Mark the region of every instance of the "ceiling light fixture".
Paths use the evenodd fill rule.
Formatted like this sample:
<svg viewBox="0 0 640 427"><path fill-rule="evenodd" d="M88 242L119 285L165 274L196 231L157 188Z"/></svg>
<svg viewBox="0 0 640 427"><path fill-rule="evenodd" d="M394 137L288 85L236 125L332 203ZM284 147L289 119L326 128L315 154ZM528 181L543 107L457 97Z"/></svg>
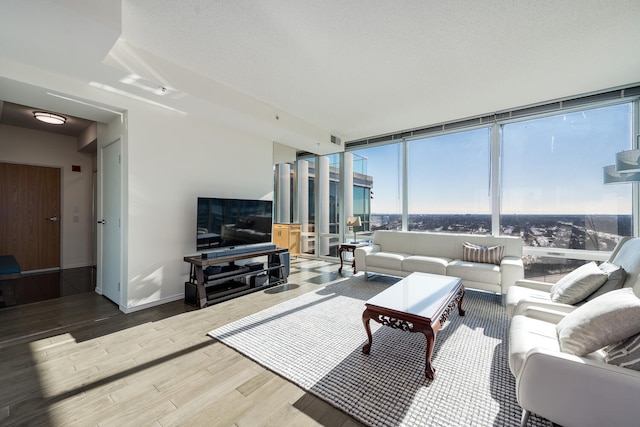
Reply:
<svg viewBox="0 0 640 427"><path fill-rule="evenodd" d="M50 124L57 125L61 125L66 123L66 117L57 114L45 112L34 112L34 117L38 120Z"/></svg>

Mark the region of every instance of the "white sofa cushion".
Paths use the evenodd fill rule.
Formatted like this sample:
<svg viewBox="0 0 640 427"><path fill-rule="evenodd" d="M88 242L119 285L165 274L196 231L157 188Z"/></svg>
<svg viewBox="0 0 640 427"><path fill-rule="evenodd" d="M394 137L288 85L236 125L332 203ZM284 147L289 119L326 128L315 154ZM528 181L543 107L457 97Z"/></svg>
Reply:
<svg viewBox="0 0 640 427"><path fill-rule="evenodd" d="M640 332L640 300L630 287L609 292L579 307L560 321L556 327L561 350L567 353L582 356L599 349L627 338Z"/></svg>
<svg viewBox="0 0 640 427"><path fill-rule="evenodd" d="M582 301L594 292L606 282L608 275L599 268L595 262L590 262L579 267L560 279L551 289L551 300L554 302L569 304L575 304Z"/></svg>
<svg viewBox="0 0 640 427"><path fill-rule="evenodd" d="M367 255L367 266L375 267L390 270L402 270L402 261L411 255L406 253L388 252L376 252Z"/></svg>
<svg viewBox="0 0 640 427"><path fill-rule="evenodd" d="M457 243L456 239L452 235L435 233L413 232L407 232L413 241L413 254L432 257L455 259L455 247Z"/></svg>
<svg viewBox="0 0 640 427"><path fill-rule="evenodd" d="M626 271L620 266L615 265L609 262L604 262L598 266L602 271L606 273L608 277L604 284L598 288L595 292L588 296L584 301L589 301L596 298L601 295L614 290L622 288L626 279Z"/></svg>
<svg viewBox="0 0 640 427"><path fill-rule="evenodd" d="M446 271L446 275L454 277L459 277L464 281L466 280L476 282L480 282L499 285L501 280L501 273L499 265L464 261L460 260L452 260L447 266Z"/></svg>
<svg viewBox="0 0 640 427"><path fill-rule="evenodd" d="M381 251L395 253L414 254L415 233L407 232L385 232L383 233L375 232L373 238L373 243L381 246Z"/></svg>
<svg viewBox="0 0 640 427"><path fill-rule="evenodd" d="M451 259L425 256L413 255L406 258L402 261L402 270L409 272L418 272L445 275L447 266Z"/></svg>

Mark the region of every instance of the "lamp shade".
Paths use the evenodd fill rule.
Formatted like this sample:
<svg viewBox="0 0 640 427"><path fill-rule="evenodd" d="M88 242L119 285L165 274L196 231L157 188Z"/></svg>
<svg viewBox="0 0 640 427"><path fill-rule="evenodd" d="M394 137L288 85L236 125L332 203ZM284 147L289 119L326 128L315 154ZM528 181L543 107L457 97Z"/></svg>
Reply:
<svg viewBox="0 0 640 427"><path fill-rule="evenodd" d="M604 184L624 183L635 182L640 181L640 172L625 173L621 173L616 170L616 165L611 165L603 167L603 180Z"/></svg>
<svg viewBox="0 0 640 427"><path fill-rule="evenodd" d="M620 173L633 173L640 172L640 149L635 149L631 150L616 153L616 171Z"/></svg>
<svg viewBox="0 0 640 427"><path fill-rule="evenodd" d="M360 216L352 216L347 218L346 225L349 227L358 227L362 225L361 219Z"/></svg>

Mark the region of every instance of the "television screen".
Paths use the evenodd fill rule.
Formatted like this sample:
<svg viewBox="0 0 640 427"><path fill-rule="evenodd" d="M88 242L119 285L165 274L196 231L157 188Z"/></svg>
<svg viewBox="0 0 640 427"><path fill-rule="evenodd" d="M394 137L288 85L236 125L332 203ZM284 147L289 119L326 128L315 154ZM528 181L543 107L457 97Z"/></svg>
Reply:
<svg viewBox="0 0 640 427"><path fill-rule="evenodd" d="M218 198L209 198L199 197L197 204L197 250L202 251L234 246L268 242L272 242L272 201Z"/></svg>

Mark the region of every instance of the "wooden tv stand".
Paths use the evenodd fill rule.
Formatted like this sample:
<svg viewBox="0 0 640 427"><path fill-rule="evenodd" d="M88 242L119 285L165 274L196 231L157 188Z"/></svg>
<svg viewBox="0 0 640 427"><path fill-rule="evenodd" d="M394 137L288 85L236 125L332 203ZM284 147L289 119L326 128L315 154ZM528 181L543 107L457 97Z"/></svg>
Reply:
<svg viewBox="0 0 640 427"><path fill-rule="evenodd" d="M184 261L191 264L190 275L188 284L196 287L196 305L200 308L205 308L208 304L218 302L280 284L287 283L287 273L284 259L287 249L264 250L214 258L203 259L201 255L185 256ZM256 270L250 270L241 266L235 266L236 261L253 258L267 256L268 260L266 267ZM206 275L204 271L208 266L223 265L227 264L227 269L216 274ZM252 279L256 280L258 276L264 277L266 274L266 281L264 285L256 286L251 284Z"/></svg>

